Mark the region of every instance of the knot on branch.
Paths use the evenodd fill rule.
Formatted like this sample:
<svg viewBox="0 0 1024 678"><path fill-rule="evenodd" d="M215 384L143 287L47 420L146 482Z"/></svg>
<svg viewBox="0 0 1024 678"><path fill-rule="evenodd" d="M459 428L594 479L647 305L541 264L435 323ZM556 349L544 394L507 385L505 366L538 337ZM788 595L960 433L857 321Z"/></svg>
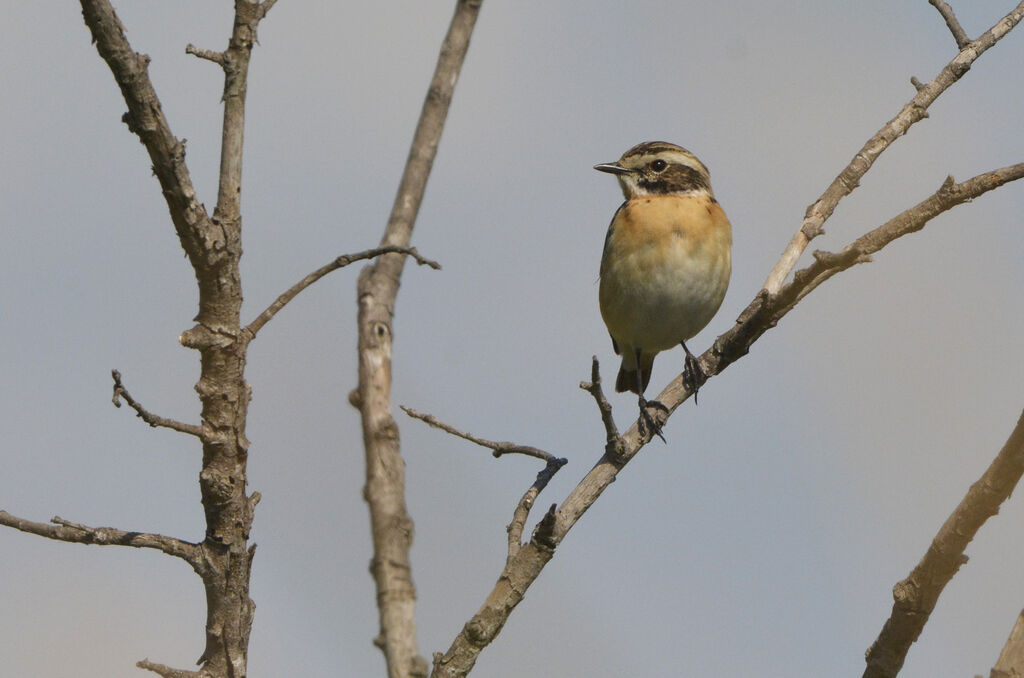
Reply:
<svg viewBox="0 0 1024 678"><path fill-rule="evenodd" d="M556 504L552 504L544 516L534 529L531 541L538 547L552 552L556 548L557 543L554 537L554 530L556 522Z"/></svg>
<svg viewBox="0 0 1024 678"><path fill-rule="evenodd" d="M893 597L896 604L904 606L916 607L915 602L918 597L918 587L908 578L897 583L893 589Z"/></svg>
<svg viewBox="0 0 1024 678"><path fill-rule="evenodd" d="M186 347L202 351L211 348L225 348L233 344L237 339L236 334L226 329L216 330L203 324L199 324L183 332L179 337L179 343Z"/></svg>

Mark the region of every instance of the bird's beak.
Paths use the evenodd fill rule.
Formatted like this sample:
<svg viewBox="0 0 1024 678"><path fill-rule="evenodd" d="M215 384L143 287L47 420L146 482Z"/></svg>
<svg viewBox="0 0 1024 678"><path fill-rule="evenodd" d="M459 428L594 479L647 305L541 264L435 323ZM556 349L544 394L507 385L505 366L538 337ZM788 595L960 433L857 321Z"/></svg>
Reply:
<svg viewBox="0 0 1024 678"><path fill-rule="evenodd" d="M631 170L624 167L618 162L614 162L612 163L606 163L595 165L594 169L599 171L617 175L629 174Z"/></svg>

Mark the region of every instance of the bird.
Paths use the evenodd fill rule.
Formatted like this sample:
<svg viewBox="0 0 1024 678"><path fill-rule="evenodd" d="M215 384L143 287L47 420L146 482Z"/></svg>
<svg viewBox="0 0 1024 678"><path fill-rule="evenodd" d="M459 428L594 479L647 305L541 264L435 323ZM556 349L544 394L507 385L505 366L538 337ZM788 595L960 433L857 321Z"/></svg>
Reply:
<svg viewBox="0 0 1024 678"><path fill-rule="evenodd" d="M622 358L616 381L616 392L635 392L639 398L642 432L646 426L664 440L661 430L648 411L649 406L666 409L660 402L644 400L655 356L680 344L685 352L684 383L694 395L707 378L685 342L707 326L722 305L731 277L731 224L712 192L708 168L693 154L679 145L658 141L640 143L626 151L617 162L597 164L593 169L616 176L625 198L613 216L606 235L600 267L599 288L600 311L615 350Z"/></svg>

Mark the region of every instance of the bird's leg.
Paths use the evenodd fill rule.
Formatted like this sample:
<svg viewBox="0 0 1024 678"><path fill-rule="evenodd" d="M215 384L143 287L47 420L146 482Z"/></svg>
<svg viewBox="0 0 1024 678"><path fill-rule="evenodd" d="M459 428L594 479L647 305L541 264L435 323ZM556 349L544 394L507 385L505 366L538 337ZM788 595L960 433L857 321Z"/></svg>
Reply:
<svg viewBox="0 0 1024 678"><path fill-rule="evenodd" d="M659 437L663 442L667 444L667 442L661 431L661 426L656 422L648 411L648 406L659 408L667 412L667 408L663 404L658 401L647 401L643 395L644 388L641 364L641 351L636 348L635 353L637 366L636 375L638 399L638 403L640 412L640 433L646 437L648 430Z"/></svg>
<svg viewBox="0 0 1024 678"><path fill-rule="evenodd" d="M680 341L681 345L684 350L686 355L684 364L683 379L683 386L693 394L695 406L697 403L697 397L699 389L705 382L707 378L702 369L696 357L690 351L684 341Z"/></svg>

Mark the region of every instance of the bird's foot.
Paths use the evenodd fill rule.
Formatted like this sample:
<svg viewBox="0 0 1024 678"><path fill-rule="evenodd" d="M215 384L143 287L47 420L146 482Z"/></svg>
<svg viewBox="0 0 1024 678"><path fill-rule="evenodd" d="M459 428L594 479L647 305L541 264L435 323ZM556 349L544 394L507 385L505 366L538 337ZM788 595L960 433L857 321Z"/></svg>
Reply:
<svg viewBox="0 0 1024 678"><path fill-rule="evenodd" d="M657 422L650 412L648 408L660 409L668 414L668 408L660 402L655 400L649 402L641 395L639 399L640 418L639 419L639 431L644 437L657 435L663 442L667 444L666 440L662 433L662 425Z"/></svg>
<svg viewBox="0 0 1024 678"><path fill-rule="evenodd" d="M684 366L684 370L682 374L684 387L693 394L695 406L697 403L697 399L699 388L705 383L707 378L700 365L696 357L686 349L686 356Z"/></svg>

